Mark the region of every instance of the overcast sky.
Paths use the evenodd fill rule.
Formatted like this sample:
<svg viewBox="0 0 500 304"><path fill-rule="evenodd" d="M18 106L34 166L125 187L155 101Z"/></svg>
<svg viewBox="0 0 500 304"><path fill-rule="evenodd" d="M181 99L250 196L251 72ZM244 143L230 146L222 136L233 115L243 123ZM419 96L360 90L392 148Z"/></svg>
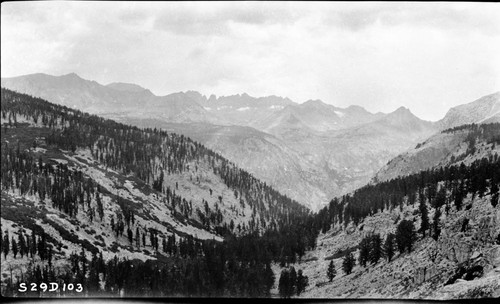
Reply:
<svg viewBox="0 0 500 304"><path fill-rule="evenodd" d="M341 107L358 104L373 112L390 112L403 105L423 119L436 120L441 119L449 108L500 90L500 5L495 3L403 3L265 2L198 2L42 2L2 2L1 7L1 73L3 78L39 72L56 75L74 72L85 78L104 84L112 82L132 82L147 88L157 95L164 95L178 91L195 90L203 94L230 95L245 92L253 96L279 95L301 103L309 99L317 99Z"/></svg>

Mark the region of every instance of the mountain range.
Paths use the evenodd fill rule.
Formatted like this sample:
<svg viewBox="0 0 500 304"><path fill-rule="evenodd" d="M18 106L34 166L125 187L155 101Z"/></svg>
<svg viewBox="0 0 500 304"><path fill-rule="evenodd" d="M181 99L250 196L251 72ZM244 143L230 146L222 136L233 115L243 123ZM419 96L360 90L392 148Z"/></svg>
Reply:
<svg viewBox="0 0 500 304"><path fill-rule="evenodd" d="M498 93L449 111L454 115L437 122L422 121L403 106L390 114L373 114L356 107L349 107L367 116L364 122L343 121L340 114L321 123L321 112L333 107L316 101L303 105L291 104L262 113L285 119L266 131L258 129L256 120L247 119L256 126L215 123L203 121L170 122L160 116L132 115L133 102L122 112L101 112L108 117L116 116L137 126L157 126L165 130L141 129L59 106L37 98L2 89L2 200L1 207L2 295L27 296L17 291L14 283L48 275L83 282L86 290L113 296L212 296L217 289L224 295L255 296L255 287L264 288L257 295L282 296L285 274L294 266L306 282L299 297L448 299L499 297L500 250L498 188L499 174L500 126L497 115ZM203 96L195 91L150 98L147 102L165 101L164 108L180 109L185 117L193 117L182 107L183 97L207 111ZM333 198L320 189L349 192L315 213L268 186L272 182L306 199L300 202L314 208L312 201ZM137 85L115 83L99 89L111 96L146 93ZM228 117L254 98L244 94L234 98L241 101L236 111L226 99ZM234 160L271 179L264 183L234 164ZM90 108L107 111L113 107L96 102ZM327 273L328 265L337 270L332 280ZM200 142L209 146L224 147L223 151L207 149ZM348 270L345 265L350 255L355 262ZM407 236L411 245L400 247ZM411 224L411 230L403 231L403 224ZM389 247L390 234L397 239ZM349 109L334 108L346 115ZM362 263L362 256L369 257L369 263ZM469 119L468 112L476 113L474 119ZM377 246L384 255L374 253ZM380 158L389 158L384 166Z"/></svg>
<svg viewBox="0 0 500 304"><path fill-rule="evenodd" d="M347 193L367 183L389 160L419 143L438 131L465 123L495 122L500 120L499 93L486 96L471 103L450 109L442 120L435 122L426 121L418 118L408 109L402 107L390 113L372 113L359 106L340 108L315 99L299 104L287 98L277 96L253 97L245 93L231 96L207 97L195 91L180 92L158 97L147 89L135 84L115 83L104 85L84 79L73 73L61 76L35 74L11 78L1 78L2 87L43 98L55 103L83 110L122 122L143 127L158 127L188 136L214 150L278 190L316 211L333 197Z"/></svg>

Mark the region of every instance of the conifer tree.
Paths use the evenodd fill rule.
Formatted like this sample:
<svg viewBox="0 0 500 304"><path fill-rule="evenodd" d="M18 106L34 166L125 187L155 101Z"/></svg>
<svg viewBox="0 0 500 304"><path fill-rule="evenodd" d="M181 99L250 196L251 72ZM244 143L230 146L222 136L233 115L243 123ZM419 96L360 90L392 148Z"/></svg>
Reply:
<svg viewBox="0 0 500 304"><path fill-rule="evenodd" d="M440 221L441 211L441 207L440 209L439 207L435 209L435 212L433 218L433 236L432 236L436 242L439 237L441 231L440 226Z"/></svg>
<svg viewBox="0 0 500 304"><path fill-rule="evenodd" d="M22 258L26 254L27 256L27 251L26 242L24 237L21 230L20 232L19 230L18 239L19 248L19 252Z"/></svg>
<svg viewBox="0 0 500 304"><path fill-rule="evenodd" d="M34 230L32 230L31 239L31 257L33 257L37 252L37 245L36 236Z"/></svg>
<svg viewBox="0 0 500 304"><path fill-rule="evenodd" d="M389 263L394 255L394 244L395 236L393 233L389 233L388 235L387 233L386 239L384 245L384 254L387 259L387 260Z"/></svg>
<svg viewBox="0 0 500 304"><path fill-rule="evenodd" d="M335 266L333 260L331 260L329 264L327 272L327 276L329 280L329 282L332 282L333 279L336 275L336 271Z"/></svg>
<svg viewBox="0 0 500 304"><path fill-rule="evenodd" d="M98 191L96 194L96 196L97 210L101 221L103 220L104 214L104 210L102 202Z"/></svg>
<svg viewBox="0 0 500 304"><path fill-rule="evenodd" d="M162 239L162 248L163 252L167 253L167 242L164 236Z"/></svg>
<svg viewBox="0 0 500 304"><path fill-rule="evenodd" d="M99 280L99 272L98 259L96 253L92 253L92 259L89 268L89 276L88 285L87 287L89 292L91 296L96 296L96 294L99 290L100 289Z"/></svg>
<svg viewBox="0 0 500 304"><path fill-rule="evenodd" d="M412 247L415 242L417 238L415 228L413 222L407 220L403 220L397 225L396 236L395 234L398 250L402 253L407 249L409 253L411 253Z"/></svg>
<svg viewBox="0 0 500 304"><path fill-rule="evenodd" d="M419 208L421 215L421 223L420 230L422 233L422 234L424 238L426 236L426 232L429 228L429 219L427 206L425 202L425 199L421 198L419 204Z"/></svg>
<svg viewBox="0 0 500 304"><path fill-rule="evenodd" d="M359 245L359 252L358 261L359 265L365 267L368 260L369 260L370 246L370 241L369 236L367 236L362 239Z"/></svg>
<svg viewBox="0 0 500 304"><path fill-rule="evenodd" d="M131 229L129 227L127 230L128 241L129 239L130 244L134 243L133 242L133 234Z"/></svg>
<svg viewBox="0 0 500 304"><path fill-rule="evenodd" d="M52 246L49 246L47 252L47 256L48 264L49 268L52 268L52 264L53 252Z"/></svg>
<svg viewBox="0 0 500 304"><path fill-rule="evenodd" d="M382 254L382 241L380 235L381 234L373 234L370 238L370 246L369 259L372 264L377 264Z"/></svg>
<svg viewBox="0 0 500 304"><path fill-rule="evenodd" d="M454 197L454 203L457 210L461 210L461 207L462 205L465 192L465 184L463 178L460 183L457 187L454 194L453 199Z"/></svg>
<svg viewBox="0 0 500 304"><path fill-rule="evenodd" d="M136 247L139 248L140 246L140 239L141 241L139 229L137 226L135 236Z"/></svg>
<svg viewBox="0 0 500 304"><path fill-rule="evenodd" d="M427 185L426 195L427 193L427 198L430 204L431 203L433 202L435 197L437 193L437 184L433 182L432 182Z"/></svg>
<svg viewBox="0 0 500 304"><path fill-rule="evenodd" d="M290 275L289 271L287 269L283 269L280 276L279 283L278 287L280 296L282 298L290 298L292 294L291 288Z"/></svg>
<svg viewBox="0 0 500 304"><path fill-rule="evenodd" d="M297 274L295 269L292 265L290 268L290 273L289 277L290 281L290 292L292 295L296 293L297 289L296 282L297 284Z"/></svg>
<svg viewBox="0 0 500 304"><path fill-rule="evenodd" d="M303 271L300 269L297 274L296 291L297 295L300 295L305 289L308 285L308 277L303 275Z"/></svg>
<svg viewBox="0 0 500 304"><path fill-rule="evenodd" d="M493 181L492 180L491 190L490 188L491 196L491 205L495 208L497 205L499 201L499 188L498 184Z"/></svg>
<svg viewBox="0 0 500 304"><path fill-rule="evenodd" d="M18 252L18 248L16 240L15 241L14 237L12 237L12 250L14 258L16 258Z"/></svg>
<svg viewBox="0 0 500 304"><path fill-rule="evenodd" d="M437 194L434 201L434 208L439 208L443 206L446 202L447 197L446 188L443 186L442 186L437 193Z"/></svg>
<svg viewBox="0 0 500 304"><path fill-rule="evenodd" d="M37 247L38 253L39 255L42 260L45 260L46 256L46 240L45 233L42 232L42 236L40 237L39 238L37 245L38 249Z"/></svg>
<svg viewBox="0 0 500 304"><path fill-rule="evenodd" d="M343 260L342 267L345 274L348 275L352 272L352 270L355 265L355 260L353 255L350 251L344 258Z"/></svg>
<svg viewBox="0 0 500 304"><path fill-rule="evenodd" d="M6 233L4 237L3 246L4 259L7 256L10 250L10 245L9 234L7 230Z"/></svg>
<svg viewBox="0 0 500 304"><path fill-rule="evenodd" d="M265 274L265 284L266 296L269 296L270 291L274 284L275 278L274 272L273 272L270 264L268 263L266 263Z"/></svg>
<svg viewBox="0 0 500 304"><path fill-rule="evenodd" d="M87 261L85 251L85 250L82 246L82 250L79 257L78 258L81 263L82 267L81 268L81 274L79 278L80 281L84 283L85 283L85 281L87 270Z"/></svg>

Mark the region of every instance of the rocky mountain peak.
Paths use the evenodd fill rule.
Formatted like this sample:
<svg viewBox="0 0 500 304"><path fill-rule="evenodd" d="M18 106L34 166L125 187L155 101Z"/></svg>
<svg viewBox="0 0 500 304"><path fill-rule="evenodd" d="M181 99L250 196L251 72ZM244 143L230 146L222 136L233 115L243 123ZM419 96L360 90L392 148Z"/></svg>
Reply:
<svg viewBox="0 0 500 304"><path fill-rule="evenodd" d="M107 85L105 86L119 91L130 92L140 92L148 90L144 88L139 85L130 83L114 82Z"/></svg>
<svg viewBox="0 0 500 304"><path fill-rule="evenodd" d="M400 107L394 111L387 114L384 118L385 120L400 121L408 121L406 122L418 120L419 121L423 121L412 113L409 109L403 106Z"/></svg>
<svg viewBox="0 0 500 304"><path fill-rule="evenodd" d="M217 96L215 94L211 94L208 100L209 104L211 102L215 102L217 100Z"/></svg>
<svg viewBox="0 0 500 304"><path fill-rule="evenodd" d="M59 76L65 78L81 79L83 79L80 76L73 72L65 75Z"/></svg>
<svg viewBox="0 0 500 304"><path fill-rule="evenodd" d="M409 108L402 106L401 106L394 111L388 114L401 115L413 115Z"/></svg>
<svg viewBox="0 0 500 304"><path fill-rule="evenodd" d="M325 108L331 106L327 104L318 99L315 100L308 100L301 105L303 108L320 109Z"/></svg>

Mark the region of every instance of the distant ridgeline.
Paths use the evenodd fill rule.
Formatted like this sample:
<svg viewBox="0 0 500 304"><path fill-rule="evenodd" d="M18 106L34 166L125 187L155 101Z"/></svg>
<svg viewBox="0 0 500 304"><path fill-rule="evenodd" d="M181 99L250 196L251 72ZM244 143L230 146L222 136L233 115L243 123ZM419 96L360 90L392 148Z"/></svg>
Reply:
<svg viewBox="0 0 500 304"><path fill-rule="evenodd" d="M323 232L328 231L332 224L342 224L346 226L351 222L356 225L366 217L385 210L389 210L399 207L404 203L414 204L418 200L427 200L431 205L440 207L446 202L447 213L451 207L449 202L454 200L454 204L457 209L462 208L463 198L469 194L481 196L491 193L493 206L497 205L500 179L500 157L497 153L473 162L468 166L463 163L430 169L406 176L401 176L387 181L365 186L357 190L352 194L345 195L340 198L335 198L324 208L320 210L316 218ZM461 126L441 131L445 134L462 130L468 130L468 134L465 140L468 144L467 152L459 157L463 159L474 152L476 141L482 140L488 144L500 144L500 123L478 125L474 124Z"/></svg>
<svg viewBox="0 0 500 304"><path fill-rule="evenodd" d="M314 248L319 230L313 217L307 208L279 193L216 153L186 137L155 129L139 129L2 88L1 92L2 140L1 164L2 186L2 217L33 231L32 237L19 232L17 241L2 232L2 250L4 254L39 256L42 261L25 270L22 280L37 283L58 280L83 284L87 294L94 295L162 296L268 296L275 279L270 266L270 262L293 263L304 255L305 250ZM37 145L34 135L45 139L46 146L73 152L79 149L88 149L93 158L102 165L124 176L138 179L149 185L149 191L162 198L178 219L224 237L224 242L198 240L189 235L177 242L174 235L160 242L155 228L143 233L131 230L130 225L141 212L141 207L106 190L97 180L63 164L49 164L46 156L37 159L32 152ZM90 220L105 220L102 200L103 194L115 199L122 212L111 223L112 233L121 236L125 230L130 242L145 243L146 232L157 253L157 260L145 261L111 258L106 261L99 249L89 242L70 235L65 236L81 246L82 254L73 254L67 260L71 270L64 271L54 268L53 253L60 248L58 241L48 236L35 222L40 211L36 206L32 209L20 203L24 197L35 198L41 201L49 199L53 207L73 219L80 211L90 215ZM196 210L169 185L164 182L165 176L181 173L201 163L208 165L244 204L243 200L252 207L252 219L247 226L228 224L219 210ZM39 296L40 292L17 294L17 282L9 278L4 295ZM3 207L16 202L4 202L4 192L17 191L21 196L17 209ZM12 210L18 210L33 216L21 218ZM22 130L23 125L32 136L28 142ZM8 143L4 135L17 131ZM87 260L85 250L92 252L93 259Z"/></svg>

